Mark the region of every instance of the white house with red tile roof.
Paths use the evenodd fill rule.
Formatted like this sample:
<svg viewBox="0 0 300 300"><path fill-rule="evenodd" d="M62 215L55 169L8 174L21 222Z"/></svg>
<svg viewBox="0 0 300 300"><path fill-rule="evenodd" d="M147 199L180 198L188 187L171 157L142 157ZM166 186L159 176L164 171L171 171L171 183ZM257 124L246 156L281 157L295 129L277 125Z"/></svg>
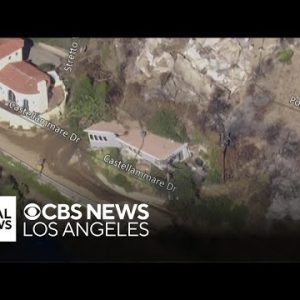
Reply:
<svg viewBox="0 0 300 300"><path fill-rule="evenodd" d="M142 130L138 128L131 128L127 129L115 121L107 122L102 121L93 125L85 130L88 134L90 144L92 149L99 149L109 147L119 148L123 154L137 158L140 160L148 162L156 166L161 169L164 169L170 161L183 161L191 156L187 143L179 143L174 141Z"/></svg>
<svg viewBox="0 0 300 300"><path fill-rule="evenodd" d="M20 61L22 60L22 49L24 46L24 42L22 39L16 38L0 38L0 69L3 69L7 64Z"/></svg>
<svg viewBox="0 0 300 300"><path fill-rule="evenodd" d="M24 40L17 38L0 38L0 101L4 101L4 103L12 102L21 107L33 112L40 114L46 114L46 117L52 117L58 114L62 114L64 109L66 97L66 91L62 82L55 71L45 73L33 65L23 60L22 54L22 50L24 46ZM0 121L6 121L10 122L12 126L20 126L15 116L10 117L8 113L3 111L3 105L0 109ZM49 113L54 109L54 114Z"/></svg>

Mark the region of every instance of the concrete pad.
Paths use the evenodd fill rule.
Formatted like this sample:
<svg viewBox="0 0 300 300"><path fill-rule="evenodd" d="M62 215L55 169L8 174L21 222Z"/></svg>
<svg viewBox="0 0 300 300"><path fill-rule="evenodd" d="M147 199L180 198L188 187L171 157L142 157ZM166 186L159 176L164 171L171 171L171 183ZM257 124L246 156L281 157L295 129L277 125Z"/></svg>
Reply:
<svg viewBox="0 0 300 300"><path fill-rule="evenodd" d="M47 50L43 48L38 45L34 45L30 50L29 58L27 58L33 62L31 63L33 63L38 66L42 64L50 64L48 63L55 65L57 68L61 63L61 58L53 53L52 53Z"/></svg>

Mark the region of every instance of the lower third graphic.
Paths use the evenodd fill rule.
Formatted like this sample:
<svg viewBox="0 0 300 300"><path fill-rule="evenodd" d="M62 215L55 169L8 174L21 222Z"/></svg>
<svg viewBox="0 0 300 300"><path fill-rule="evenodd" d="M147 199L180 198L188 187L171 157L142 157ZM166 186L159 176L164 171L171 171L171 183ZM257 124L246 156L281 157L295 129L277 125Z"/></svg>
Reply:
<svg viewBox="0 0 300 300"><path fill-rule="evenodd" d="M14 196L0 196L0 242L16 242L16 197Z"/></svg>

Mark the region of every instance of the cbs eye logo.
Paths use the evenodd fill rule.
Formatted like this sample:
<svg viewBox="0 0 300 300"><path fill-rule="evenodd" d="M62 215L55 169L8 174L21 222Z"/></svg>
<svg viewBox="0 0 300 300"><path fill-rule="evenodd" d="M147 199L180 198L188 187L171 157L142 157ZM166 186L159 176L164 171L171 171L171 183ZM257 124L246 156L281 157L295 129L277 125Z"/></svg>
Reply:
<svg viewBox="0 0 300 300"><path fill-rule="evenodd" d="M41 210L39 206L37 204L31 203L27 205L26 205L24 209L24 213L25 217L29 220L35 220L39 218L41 214Z"/></svg>

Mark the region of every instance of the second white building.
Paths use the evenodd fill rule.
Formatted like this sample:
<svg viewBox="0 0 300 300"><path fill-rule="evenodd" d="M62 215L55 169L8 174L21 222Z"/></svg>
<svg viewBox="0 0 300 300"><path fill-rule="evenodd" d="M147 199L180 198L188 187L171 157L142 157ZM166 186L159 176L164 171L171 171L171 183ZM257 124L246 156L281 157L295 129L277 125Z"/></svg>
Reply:
<svg viewBox="0 0 300 300"><path fill-rule="evenodd" d="M183 161L190 157L190 153L187 142L182 144L166 138L148 132L144 132L137 128L126 129L120 124L115 121L107 122L103 121L93 125L85 130L88 134L90 144L92 149L97 149L109 147L119 148L122 154L136 158L142 161L147 162L156 166L160 169L165 169L170 162Z"/></svg>

